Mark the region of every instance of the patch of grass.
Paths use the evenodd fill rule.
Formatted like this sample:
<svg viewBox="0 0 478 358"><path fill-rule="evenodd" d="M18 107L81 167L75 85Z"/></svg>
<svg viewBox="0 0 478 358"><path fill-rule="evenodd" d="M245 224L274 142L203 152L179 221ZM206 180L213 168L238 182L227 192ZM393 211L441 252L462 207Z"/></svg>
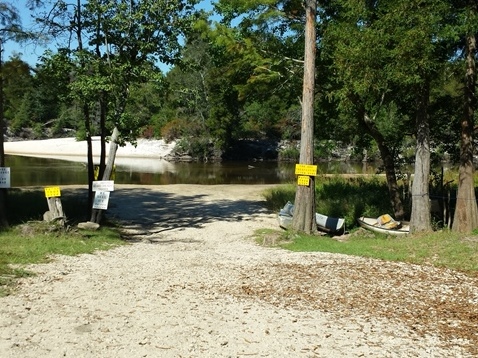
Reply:
<svg viewBox="0 0 478 358"><path fill-rule="evenodd" d="M110 249L127 243L120 236L119 232L112 227L102 226L98 231L91 231L72 229L70 225L64 226L58 223L49 223L37 220L49 209L42 188L32 190L13 190L9 195L9 221L11 228L0 233L0 297L9 294L14 287L15 280L33 274L24 268L25 265L49 262L53 255L75 255ZM84 215L85 211L80 210L83 199L83 195L71 195L61 199L69 224L75 223L84 220L78 215Z"/></svg>
<svg viewBox="0 0 478 358"><path fill-rule="evenodd" d="M471 273L478 273L478 236L465 237L459 234L444 230L427 234L399 236L399 237L376 234L359 229L344 240L330 237L321 237L298 234L294 235L293 241L279 245L291 251L302 252L326 252L350 255L392 261L397 261L421 265L428 265L456 270ZM283 233L282 235L291 235Z"/></svg>

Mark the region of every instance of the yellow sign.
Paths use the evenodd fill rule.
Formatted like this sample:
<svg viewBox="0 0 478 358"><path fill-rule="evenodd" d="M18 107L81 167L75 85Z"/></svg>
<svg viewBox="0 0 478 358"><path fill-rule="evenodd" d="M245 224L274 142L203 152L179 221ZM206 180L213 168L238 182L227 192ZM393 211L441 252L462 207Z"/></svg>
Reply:
<svg viewBox="0 0 478 358"><path fill-rule="evenodd" d="M296 164L295 170L295 174L297 175L301 175L316 176L317 174L317 165L316 165Z"/></svg>
<svg viewBox="0 0 478 358"><path fill-rule="evenodd" d="M309 186L310 184L310 177L308 176L298 176L298 185L303 186Z"/></svg>
<svg viewBox="0 0 478 358"><path fill-rule="evenodd" d="M44 190L45 190L45 194L46 198L56 197L60 197L61 195L60 191L60 187L45 187Z"/></svg>

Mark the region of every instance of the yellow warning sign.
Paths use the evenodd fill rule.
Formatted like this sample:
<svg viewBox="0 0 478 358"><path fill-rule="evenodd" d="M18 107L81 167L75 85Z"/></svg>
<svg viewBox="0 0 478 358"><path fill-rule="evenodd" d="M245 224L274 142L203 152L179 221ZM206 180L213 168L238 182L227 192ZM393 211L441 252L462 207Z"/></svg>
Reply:
<svg viewBox="0 0 478 358"><path fill-rule="evenodd" d="M317 165L316 165L296 164L295 170L295 174L297 175L301 175L316 176L317 174Z"/></svg>
<svg viewBox="0 0 478 358"><path fill-rule="evenodd" d="M310 184L310 177L308 176L298 176L298 185L303 186L309 186Z"/></svg>
<svg viewBox="0 0 478 358"><path fill-rule="evenodd" d="M44 190L45 190L45 194L46 198L56 197L60 197L61 195L60 191L60 187L45 187Z"/></svg>

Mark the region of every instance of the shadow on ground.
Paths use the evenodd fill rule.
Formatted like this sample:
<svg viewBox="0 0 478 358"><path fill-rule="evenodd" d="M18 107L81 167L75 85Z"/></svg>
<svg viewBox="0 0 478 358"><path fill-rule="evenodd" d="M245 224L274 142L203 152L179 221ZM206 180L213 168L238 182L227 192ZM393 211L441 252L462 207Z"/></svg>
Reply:
<svg viewBox="0 0 478 358"><path fill-rule="evenodd" d="M217 192L215 195L200 193L193 195L184 195L139 188L134 189L120 189L111 193L108 210L104 213L106 219L119 221L131 229L151 230L156 227L156 232L182 228L200 227L205 224L215 221L229 221L233 222L249 220L260 214L271 212L265 208L265 201L253 200L236 200L225 198L217 199Z"/></svg>

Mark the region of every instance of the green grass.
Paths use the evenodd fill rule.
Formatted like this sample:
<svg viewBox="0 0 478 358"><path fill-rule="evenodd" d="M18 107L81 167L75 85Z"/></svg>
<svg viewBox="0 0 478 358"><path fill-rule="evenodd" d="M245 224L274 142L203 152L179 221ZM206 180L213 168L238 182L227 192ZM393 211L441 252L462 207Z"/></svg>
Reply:
<svg viewBox="0 0 478 358"><path fill-rule="evenodd" d="M443 267L465 272L478 273L478 236L464 238L458 234L447 231L442 231L424 235L410 235L398 237L369 234L362 235L353 233L347 240L340 241L335 238L300 235L296 235L293 240L280 244L282 248L298 252L312 252L317 251L343 254L393 261L398 261L422 265L431 265L437 267Z"/></svg>
<svg viewBox="0 0 478 358"><path fill-rule="evenodd" d="M62 205L67 216L67 226L39 221L48 207L42 188L34 190L13 190L9 195L9 221L11 228L0 233L0 296L8 295L14 289L16 279L32 275L25 267L25 265L49 262L53 255L77 255L87 253L93 253L99 250L107 250L127 243L120 238L119 232L114 227L102 226L98 231L90 231L73 229L75 223L83 221L87 211L82 209L83 195L73 195L62 198Z"/></svg>
<svg viewBox="0 0 478 358"><path fill-rule="evenodd" d="M344 237L312 236L285 231L278 231L274 234L261 232L255 233L259 244L281 247L285 249L300 252L309 252L318 251L358 256L393 261L407 262L412 264L429 265L448 268L474 274L478 274L478 232L466 236L443 229L426 234L409 235L397 237L377 234L358 228L356 218L362 215L376 217L382 214L393 212L389 204L387 186L383 179L378 177L345 179L337 177L327 178L318 177L316 185L316 205L317 211L330 216L344 217L346 221L346 226L350 233ZM265 193L267 205L271 210L278 211L288 200L294 203L296 184L279 186Z"/></svg>

